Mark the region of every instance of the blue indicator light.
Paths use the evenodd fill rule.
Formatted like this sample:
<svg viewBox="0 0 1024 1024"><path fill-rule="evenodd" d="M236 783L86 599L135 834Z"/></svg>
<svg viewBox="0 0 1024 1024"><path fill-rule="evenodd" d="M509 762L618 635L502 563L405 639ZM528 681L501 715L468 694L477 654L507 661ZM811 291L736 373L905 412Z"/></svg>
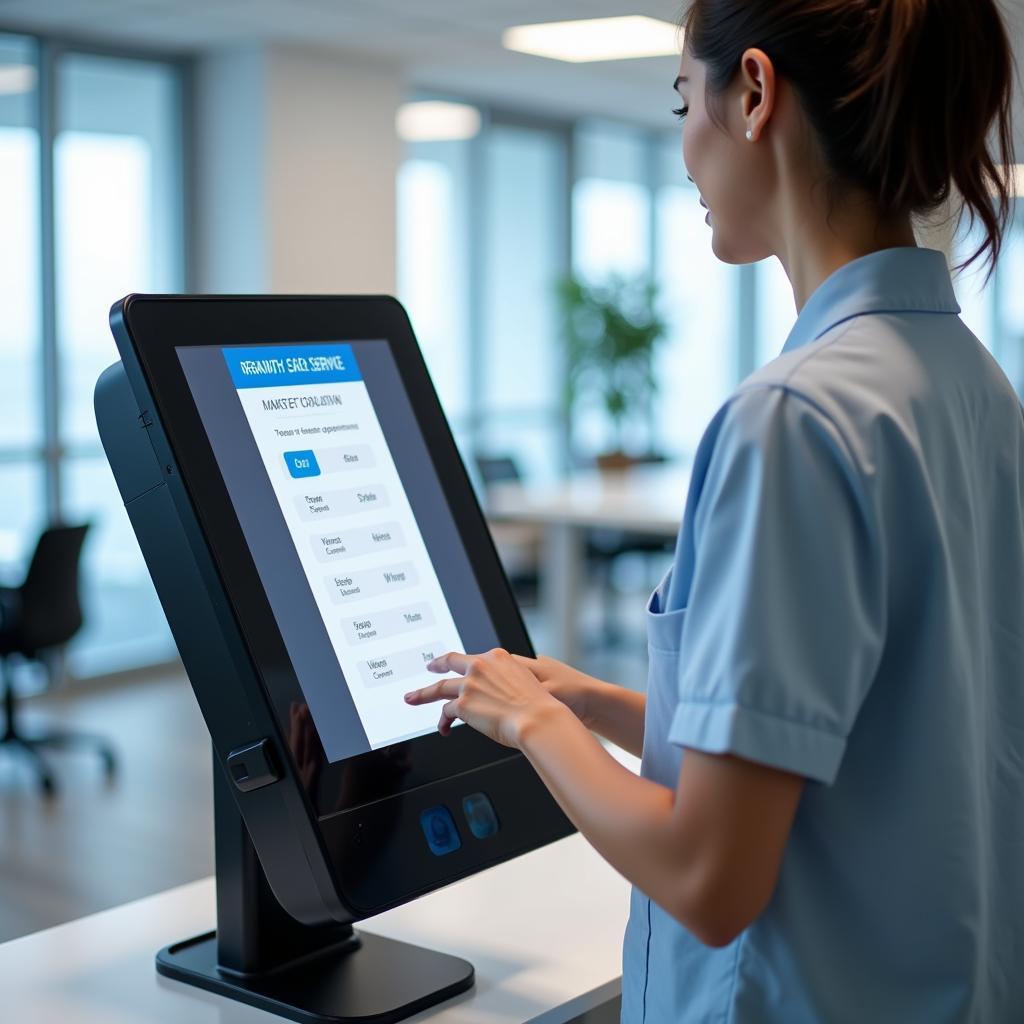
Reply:
<svg viewBox="0 0 1024 1024"><path fill-rule="evenodd" d="M488 797L482 791L464 797L462 803L464 813L472 833L476 838L481 839L494 835L498 831L499 825L495 811Z"/></svg>
<svg viewBox="0 0 1024 1024"><path fill-rule="evenodd" d="M432 854L439 856L450 853L460 848L461 842L453 817L446 807L440 805L421 811L420 822Z"/></svg>

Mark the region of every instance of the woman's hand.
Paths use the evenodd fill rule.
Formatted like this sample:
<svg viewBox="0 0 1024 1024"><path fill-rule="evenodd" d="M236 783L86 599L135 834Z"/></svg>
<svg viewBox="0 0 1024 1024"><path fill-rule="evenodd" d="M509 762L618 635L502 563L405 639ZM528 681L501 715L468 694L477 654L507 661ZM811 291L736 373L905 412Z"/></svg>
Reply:
<svg viewBox="0 0 1024 1024"><path fill-rule="evenodd" d="M526 666L534 660L515 657L503 649L495 649L484 654L474 655L451 652L435 659L426 666L430 672L457 672L457 677L444 679L405 695L407 703L415 705L445 700L438 725L440 735L449 735L453 721L459 718L493 740L510 747L519 748L526 728L541 718L564 713L563 705L542 683L535 672Z"/></svg>
<svg viewBox="0 0 1024 1024"><path fill-rule="evenodd" d="M646 697L642 693L596 678L555 659L544 656L536 659L514 656L519 663L530 669L547 691L568 707L584 726L637 757L642 756L646 707Z"/></svg>
<svg viewBox="0 0 1024 1024"><path fill-rule="evenodd" d="M551 695L569 708L578 719L590 728L592 710L591 701L592 695L605 684L600 680L551 657L545 656L530 658L513 654L514 659L532 672L535 677Z"/></svg>

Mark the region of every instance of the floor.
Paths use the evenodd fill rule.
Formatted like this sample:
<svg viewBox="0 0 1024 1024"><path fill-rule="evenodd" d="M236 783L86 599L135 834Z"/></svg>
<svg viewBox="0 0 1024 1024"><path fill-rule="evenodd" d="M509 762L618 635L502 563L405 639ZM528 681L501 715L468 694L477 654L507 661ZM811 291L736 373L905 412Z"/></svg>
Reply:
<svg viewBox="0 0 1024 1024"><path fill-rule="evenodd" d="M24 725L47 722L105 734L115 745L121 761L118 777L109 785L104 782L98 758L86 752L55 755L52 760L62 790L49 803L40 795L28 768L0 749L0 942L132 900L211 874L213 865L211 766L206 730L183 671L171 671L102 686L81 684L25 703ZM626 593L615 607L618 641L612 648L602 643L602 602L591 598L583 609L583 631L590 652L581 668L607 679L636 688L643 687L646 670L643 630L643 594ZM543 624L528 607L524 612L537 649L544 650Z"/></svg>
<svg viewBox="0 0 1024 1024"><path fill-rule="evenodd" d="M42 797L27 766L0 750L0 942L166 889L211 874L213 862L211 765L206 729L183 673L173 671L163 676L91 690L80 687L75 695L29 700L24 725L50 723L102 733L113 741L120 758L119 775L109 786L104 781L98 758L88 752L63 754L52 757L61 790L50 802Z"/></svg>

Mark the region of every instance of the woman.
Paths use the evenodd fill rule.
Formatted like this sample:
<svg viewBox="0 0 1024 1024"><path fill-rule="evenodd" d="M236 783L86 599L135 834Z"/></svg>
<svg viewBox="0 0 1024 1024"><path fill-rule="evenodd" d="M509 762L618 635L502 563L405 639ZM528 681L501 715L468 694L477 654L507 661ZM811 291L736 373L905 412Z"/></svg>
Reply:
<svg viewBox="0 0 1024 1024"><path fill-rule="evenodd" d="M916 246L910 215L935 209L954 187L986 234L977 256L996 260L1008 212L1010 56L1006 33L993 0L696 0L689 9L679 78L684 162L709 211L713 251L728 264L780 257L800 314L779 358L746 380L713 419L698 450L673 567L649 605L650 679L645 698L544 658L448 653L430 667L455 674L407 697L413 704L442 699L441 733L457 718L526 754L579 831L634 885L623 963L623 1022L996 1022L1024 1020L1024 418L1008 381L961 321L943 254ZM611 759L589 729L643 756L641 779Z"/></svg>

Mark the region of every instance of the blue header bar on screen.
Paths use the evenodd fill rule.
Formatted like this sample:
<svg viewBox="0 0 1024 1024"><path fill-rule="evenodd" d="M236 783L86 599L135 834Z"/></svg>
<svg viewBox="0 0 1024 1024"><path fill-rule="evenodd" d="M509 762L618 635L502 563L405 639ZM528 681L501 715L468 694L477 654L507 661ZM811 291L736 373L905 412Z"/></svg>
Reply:
<svg viewBox="0 0 1024 1024"><path fill-rule="evenodd" d="M222 349L228 368L236 389L337 383L359 381L362 377L351 346L344 343L319 343L308 345L293 345L241 347L227 347Z"/></svg>

